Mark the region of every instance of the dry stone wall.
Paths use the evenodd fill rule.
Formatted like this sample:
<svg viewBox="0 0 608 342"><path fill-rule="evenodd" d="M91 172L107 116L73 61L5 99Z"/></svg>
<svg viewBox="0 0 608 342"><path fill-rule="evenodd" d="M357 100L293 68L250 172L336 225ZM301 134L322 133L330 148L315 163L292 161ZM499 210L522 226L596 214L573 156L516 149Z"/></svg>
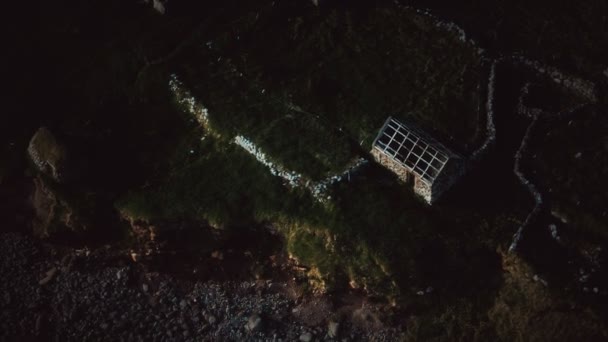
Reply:
<svg viewBox="0 0 608 342"><path fill-rule="evenodd" d="M378 149L374 147L371 152L371 154L375 161L382 165L388 169L396 175L401 181L406 182L412 176L406 168L392 158L388 156Z"/></svg>

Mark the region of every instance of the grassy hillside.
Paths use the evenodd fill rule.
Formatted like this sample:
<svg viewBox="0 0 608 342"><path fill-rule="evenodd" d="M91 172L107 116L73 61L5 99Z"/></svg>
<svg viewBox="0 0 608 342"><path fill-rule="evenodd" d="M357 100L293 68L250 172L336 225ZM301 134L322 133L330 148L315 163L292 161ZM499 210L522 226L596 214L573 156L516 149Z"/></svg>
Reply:
<svg viewBox="0 0 608 342"><path fill-rule="evenodd" d="M354 157L364 154L387 115L413 120L457 150L470 151L484 134L480 127L484 73L476 49L421 16L387 2L334 2L316 9L310 1L180 2L164 17L141 4L94 0L41 4L38 28L24 28L32 38L21 41L29 68L11 71L21 76L8 124L1 126L0 187L28 176L22 165L29 137L42 124L64 139L70 152L80 163L77 182L67 185L76 202L117 209L128 216L152 222L166 220L208 221L218 228L240 231L260 222L273 224L282 234L287 252L307 267L314 286L330 291L353 287L395 302L407 311L410 339L526 340L526 331L542 336L571 323L585 328L587 319L597 329L594 314L576 316L559 311L573 303L552 300L563 295L559 290L516 280L500 264L506 258L495 250L506 246L531 207L531 199L512 174L512 154L496 156L467 176L438 204L427 208L388 171L373 165L330 190L331 202L321 205L306 192L288 188L250 155L230 142L237 133L251 139L280 164L318 180L343 169ZM606 188L602 173L606 168L605 119L601 111L583 113L578 121L543 128L530 146L539 157L531 161L543 188L553 189L550 204L566 215L582 241L604 241ZM510 50L530 50L532 54L589 73L604 62L604 36L601 2L575 8L525 3L468 1L460 10L474 22L487 22L487 40ZM169 74L176 73L208 111L219 136L207 136L191 115L176 104L168 88ZM559 317L559 326L542 317L546 312ZM15 217L11 207L0 209L4 217ZM539 101L564 94L539 94ZM13 202L12 193L4 191L1 198ZM101 234L107 233L109 223L101 222ZM565 105L553 100L556 110ZM36 40L36 49L26 45ZM602 335L590 329L591 337Z"/></svg>
<svg viewBox="0 0 608 342"><path fill-rule="evenodd" d="M455 34L436 27L429 19L406 10L384 5L362 9L333 9L321 11L310 5L281 3L274 6L268 5L238 18L214 35L204 34L173 61L178 75L209 110L211 123L229 137L239 133L252 139L281 164L316 179L333 172L338 172L358 154L369 149L378 130L389 115L418 122L425 128L461 150L473 149L481 136L479 116L481 73L481 62L476 49L459 41Z"/></svg>
<svg viewBox="0 0 608 342"><path fill-rule="evenodd" d="M251 12L244 13L212 31L197 31L172 59L157 69L161 72L175 72L198 101L208 109L210 125L219 133L201 140L204 129L191 122L174 151L156 163L156 172L143 189L132 191L117 204L129 216L152 220L160 218L206 219L219 226L242 226L250 222L271 221L285 233L288 251L302 263L311 266L318 281L329 289L343 287L350 282L373 293L394 296L410 296L416 286L447 287L440 272L469 272L466 261L446 256L460 253L463 248L474 254L485 248L487 235L463 247L447 229L468 215L469 219L456 225L463 228L485 218L441 208L431 210L418 201L410 190L401 187L390 173L376 166L370 167L351 181L332 190L330 203L321 207L308 194L286 189L263 165L231 143L232 136L242 135L253 140L276 162L315 180L342 170L352 159L369 149L372 140L388 115L415 120L428 129L463 149L472 147L478 136L480 61L475 48L463 43L452 33L436 27L429 20L410 11L387 5L348 9L338 8L320 10L307 3L273 5L269 3ZM504 212L492 218L502 225L512 225L500 215L511 215ZM175 116L192 121L186 112ZM435 270L427 263L436 259Z"/></svg>

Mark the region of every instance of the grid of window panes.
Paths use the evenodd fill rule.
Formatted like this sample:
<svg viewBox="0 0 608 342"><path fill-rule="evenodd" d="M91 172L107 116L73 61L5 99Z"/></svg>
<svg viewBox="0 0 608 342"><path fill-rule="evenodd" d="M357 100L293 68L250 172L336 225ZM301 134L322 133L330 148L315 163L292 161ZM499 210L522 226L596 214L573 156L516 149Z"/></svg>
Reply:
<svg viewBox="0 0 608 342"><path fill-rule="evenodd" d="M376 146L386 154L405 166L420 177L427 182L432 183L448 160L447 154L439 150L436 146L432 145L422 137L422 134L417 133L411 129L407 128L399 122L390 118L376 141Z"/></svg>

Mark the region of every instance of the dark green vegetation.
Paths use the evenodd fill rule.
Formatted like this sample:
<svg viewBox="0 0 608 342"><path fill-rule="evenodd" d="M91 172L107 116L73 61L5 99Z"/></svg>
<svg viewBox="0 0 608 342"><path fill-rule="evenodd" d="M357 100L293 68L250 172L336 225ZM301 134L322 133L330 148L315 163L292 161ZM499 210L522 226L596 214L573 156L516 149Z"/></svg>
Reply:
<svg viewBox="0 0 608 342"><path fill-rule="evenodd" d="M117 204L127 215L141 219L168 218L205 219L221 227L269 220L285 230L289 252L303 263L315 269L314 275L329 288L340 288L351 282L373 293L395 297L410 296L416 287L425 288L430 285L440 289L447 286L440 272L465 272L467 260L448 260L460 249L458 241L450 241L446 226L455 229L453 220L464 220L456 225L478 227L482 216L437 209L432 212L385 171L374 166L352 182L333 189L329 205L319 205L308 194L287 190L265 167L229 142L234 135L241 134L257 143L272 158L288 168L318 180L330 172L340 172L353 157L365 151L358 146L361 139L366 150L389 113L404 118L415 118L428 128L446 137L453 136L461 147L474 142L478 133L480 62L475 50L459 41L453 34L435 27L428 19L390 5L353 10L335 9L320 11L309 5L266 5L231 20L230 26L218 26L215 36L201 30L170 60L158 68L176 72L199 101L209 109L211 128L221 134L219 138L207 137L202 143L199 138L205 130L195 126L182 133L182 140L168 160L159 162L158 171L140 192L132 192ZM492 245L485 240L472 243L470 254ZM505 212L493 219L512 230L514 224L503 219L511 214ZM435 270L429 271L428 259L436 261Z"/></svg>
<svg viewBox="0 0 608 342"><path fill-rule="evenodd" d="M229 136L242 134L260 145L276 160L287 167L316 179L331 172L339 172L353 157L370 148L372 141L389 114L404 119L413 119L437 135L465 150L474 148L480 138L479 119L481 72L480 60L476 50L458 40L456 35L436 27L429 19L395 7L373 7L356 10L332 10L322 11L300 4L279 3L274 6L268 4L237 19L215 36L206 35L175 60L177 74L209 110L213 126Z"/></svg>
<svg viewBox="0 0 608 342"><path fill-rule="evenodd" d="M608 169L608 119L605 113L597 108L584 108L573 115L558 121L550 120L539 127L537 137L533 143L533 153L541 158L532 158L531 163L536 171L534 177L548 194L551 210L568 221L575 230L573 236L590 234L604 242L608 237L608 211L605 204L608 203L608 181L605 174Z"/></svg>
<svg viewBox="0 0 608 342"><path fill-rule="evenodd" d="M511 118L506 99L500 104L502 119L497 153L460 183L443 202L429 209L383 169L373 165L355 178L332 189L330 204L320 205L306 192L288 189L262 165L229 141L237 133L252 139L282 165L317 179L341 170L352 158L365 152L387 114L414 120L459 150L470 151L484 133L478 128L479 83L484 77L476 51L420 16L387 4L329 5L318 10L306 1L270 6L271 1L225 2L218 4L178 5L164 17L144 7L122 1L69 1L40 4L39 26L22 28L30 38L19 42L29 68L11 71L19 74L14 109L7 125L1 125L0 186L15 185L23 174L23 152L36 128L45 124L66 142L68 152L81 162L74 171L81 176L65 187L72 202L79 202L96 217L117 215L114 206L127 216L155 222L166 220L208 221L215 226L236 232L258 222L271 222L284 234L287 251L309 268L317 286L340 291L350 284L380 298L394 300L408 311L412 339L482 339L525 340L528 331L541 338L556 326L535 318L547 312L560 317L559 322L587 326L559 308L572 306L567 300L553 302L553 294L524 276L537 270L503 269L497 247L505 248L531 206L531 199L512 175L512 160L525 124ZM605 121L600 112L583 116L582 120L543 128L552 132L534 143L542 157L533 164L556 194L555 201L582 235L605 236L604 148ZM597 16L571 34L567 25L571 14L557 6L544 7L551 15L534 10L535 4L512 6L505 2L486 13L475 10L471 16L501 28L486 40L505 49L529 49L543 60L586 71L593 68L574 63L577 58L601 63L602 17ZM174 72L210 111L212 124L222 135L201 140L204 130L176 104L168 90L169 74ZM113 221L96 221L98 233L106 233ZM432 287L432 295L416 296L416 292ZM2 191L2 201L8 204L12 192ZM580 159L561 166L579 151ZM12 207L2 207L0 213L7 216ZM543 32L539 41L529 32ZM579 42L571 38L588 31ZM519 16L520 11L542 15ZM601 9L600 1L589 8Z"/></svg>
<svg viewBox="0 0 608 342"><path fill-rule="evenodd" d="M520 52L530 57L556 65L567 70L581 73L591 78L597 78L598 73L605 69L608 58L608 2L601 0L588 0L582 6L580 2L568 0L561 1L540 0L536 1L516 0L471 0L456 2L448 2L440 0L420 1L414 0L408 2L435 10L440 16L454 20L486 47L507 54Z"/></svg>

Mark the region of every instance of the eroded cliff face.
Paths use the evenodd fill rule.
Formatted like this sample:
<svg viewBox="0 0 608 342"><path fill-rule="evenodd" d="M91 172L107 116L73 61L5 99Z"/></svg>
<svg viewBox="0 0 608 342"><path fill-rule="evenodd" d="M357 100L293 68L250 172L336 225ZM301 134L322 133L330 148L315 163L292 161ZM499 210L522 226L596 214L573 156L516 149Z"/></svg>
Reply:
<svg viewBox="0 0 608 342"><path fill-rule="evenodd" d="M33 193L31 196L31 202L34 213L34 217L32 221L32 227L34 235L39 238L47 238L59 233L67 231L78 232L86 230L87 226L81 220L75 210L68 202L55 192L51 186L41 177L39 176L33 179L34 187Z"/></svg>

